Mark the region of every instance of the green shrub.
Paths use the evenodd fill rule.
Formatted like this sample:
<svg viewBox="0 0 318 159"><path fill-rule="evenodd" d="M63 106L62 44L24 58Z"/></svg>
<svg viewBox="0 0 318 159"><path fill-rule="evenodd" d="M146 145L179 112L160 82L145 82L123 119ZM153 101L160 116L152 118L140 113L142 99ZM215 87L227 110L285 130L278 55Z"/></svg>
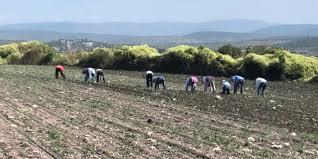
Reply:
<svg viewBox="0 0 318 159"><path fill-rule="evenodd" d="M98 48L93 51L94 52L86 55L88 56L81 58L80 62L79 60L79 65L85 67L105 68L111 68L112 64L113 64L113 60L114 56L112 51L109 49Z"/></svg>
<svg viewBox="0 0 318 159"><path fill-rule="evenodd" d="M219 48L218 51L220 53L225 55L229 55L236 58L240 57L242 54L242 52L240 48L232 46L231 44L226 44L228 45L225 45Z"/></svg>
<svg viewBox="0 0 318 159"><path fill-rule="evenodd" d="M265 56L259 55L253 53L249 53L251 54L246 55L241 62L240 70L243 75L247 78L253 79L259 77L264 77L265 75L267 66L270 61L270 59Z"/></svg>
<svg viewBox="0 0 318 159"><path fill-rule="evenodd" d="M5 59L1 57L0 58L0 65L7 64L7 63L6 59Z"/></svg>
<svg viewBox="0 0 318 159"><path fill-rule="evenodd" d="M0 46L0 57L5 58L7 58L10 54L15 53L19 52L18 51L15 45L16 44L10 44L12 45L8 45Z"/></svg>
<svg viewBox="0 0 318 159"><path fill-rule="evenodd" d="M19 64L19 62L21 58L22 57L20 53L14 53L10 54L7 58L8 65L9 64Z"/></svg>
<svg viewBox="0 0 318 159"><path fill-rule="evenodd" d="M53 61L52 64L57 65L69 66L73 66L74 64L70 59L68 55L66 54L57 54L53 57Z"/></svg>

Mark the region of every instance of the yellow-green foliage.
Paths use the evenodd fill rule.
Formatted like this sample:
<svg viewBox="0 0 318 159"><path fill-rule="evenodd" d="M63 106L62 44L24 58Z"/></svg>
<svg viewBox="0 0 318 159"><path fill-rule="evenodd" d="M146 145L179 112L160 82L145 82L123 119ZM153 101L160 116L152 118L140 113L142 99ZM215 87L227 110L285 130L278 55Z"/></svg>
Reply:
<svg viewBox="0 0 318 159"><path fill-rule="evenodd" d="M318 74L318 58L314 57L309 57L290 53L286 51L284 53L285 63L285 67L286 75L291 77L286 77L293 79L293 78L298 79L296 78L301 78L305 80L309 80L310 79Z"/></svg>
<svg viewBox="0 0 318 159"><path fill-rule="evenodd" d="M14 53L18 53L17 45L12 45L13 44L9 45L6 45L0 46L0 57L5 58L11 54Z"/></svg>
<svg viewBox="0 0 318 159"><path fill-rule="evenodd" d="M6 59L8 64L18 64L20 59L21 59L22 55L19 53L13 53L9 55Z"/></svg>
<svg viewBox="0 0 318 159"><path fill-rule="evenodd" d="M147 45L136 45L134 46L123 46L118 49L124 50L123 51L123 53L130 54L135 57L152 57L160 55L156 49L152 48Z"/></svg>
<svg viewBox="0 0 318 159"><path fill-rule="evenodd" d="M6 59L5 59L1 57L0 58L0 65L7 64L7 63Z"/></svg>
<svg viewBox="0 0 318 159"><path fill-rule="evenodd" d="M75 62L71 60L69 55L67 54L56 54L53 58L53 62L51 62L55 65L58 65L71 66L76 64L76 60Z"/></svg>

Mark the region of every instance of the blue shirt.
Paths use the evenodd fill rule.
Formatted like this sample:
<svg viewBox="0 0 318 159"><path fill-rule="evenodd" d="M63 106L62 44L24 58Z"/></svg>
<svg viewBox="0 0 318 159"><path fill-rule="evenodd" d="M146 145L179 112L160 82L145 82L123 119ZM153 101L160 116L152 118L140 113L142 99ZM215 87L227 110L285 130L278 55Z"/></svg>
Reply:
<svg viewBox="0 0 318 159"><path fill-rule="evenodd" d="M244 81L245 79L243 77L236 75L232 77L232 81L235 83L239 81Z"/></svg>

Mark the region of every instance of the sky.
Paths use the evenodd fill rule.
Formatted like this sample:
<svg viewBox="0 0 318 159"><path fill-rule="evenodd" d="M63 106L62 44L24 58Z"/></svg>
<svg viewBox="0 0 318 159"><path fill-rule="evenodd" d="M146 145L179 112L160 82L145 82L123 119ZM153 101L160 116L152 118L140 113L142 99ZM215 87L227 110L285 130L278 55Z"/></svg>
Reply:
<svg viewBox="0 0 318 159"><path fill-rule="evenodd" d="M17 23L40 22L100 22L190 22L202 22L220 20L241 19L260 20L273 23L296 24L318 24L318 0L2 0L0 12L0 25Z"/></svg>

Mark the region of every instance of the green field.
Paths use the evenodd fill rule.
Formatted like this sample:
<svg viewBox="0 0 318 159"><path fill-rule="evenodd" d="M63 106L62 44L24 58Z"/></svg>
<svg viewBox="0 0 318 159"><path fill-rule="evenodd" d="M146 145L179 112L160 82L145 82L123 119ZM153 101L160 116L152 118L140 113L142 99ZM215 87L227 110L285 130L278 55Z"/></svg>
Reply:
<svg viewBox="0 0 318 159"><path fill-rule="evenodd" d="M219 94L204 93L201 84L198 91L193 93L186 93L182 90L186 75L177 75L165 74L167 87L166 91L161 90L155 91L145 87L145 83L142 72L116 71L106 70L106 84L83 83L83 76L79 68L66 68L67 81L54 79L54 66L20 66L0 65L0 81L1 85L0 94L0 158L145 158L307 158L318 158L318 85L292 82L270 82L266 97L257 97L253 81L247 81L244 94L224 96ZM217 91L220 92L222 78L217 78ZM218 94L221 98L217 98Z"/></svg>

